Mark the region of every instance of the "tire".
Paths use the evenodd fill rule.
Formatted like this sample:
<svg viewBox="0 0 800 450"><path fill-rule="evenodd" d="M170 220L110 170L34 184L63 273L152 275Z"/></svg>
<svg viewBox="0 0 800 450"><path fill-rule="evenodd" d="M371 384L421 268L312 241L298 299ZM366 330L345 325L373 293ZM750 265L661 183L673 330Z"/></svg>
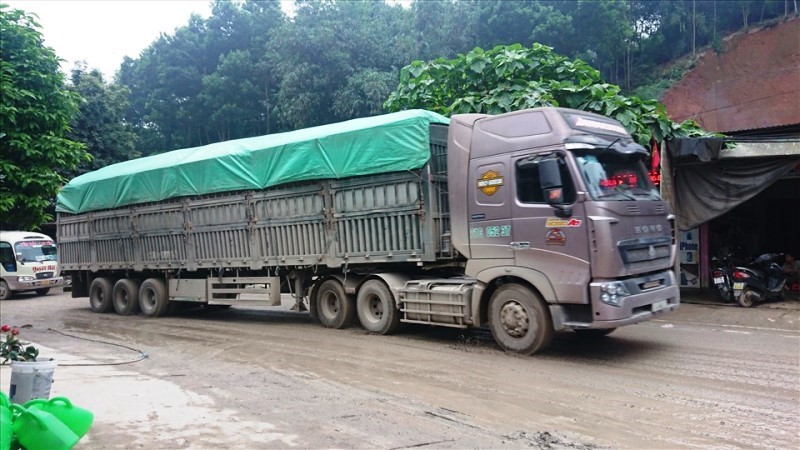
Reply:
<svg viewBox="0 0 800 450"><path fill-rule="evenodd" d="M6 300L12 297L14 293L9 287L7 283L5 281L1 280L0 281L0 300Z"/></svg>
<svg viewBox="0 0 800 450"><path fill-rule="evenodd" d="M616 330L616 328L607 328L605 329L577 329L573 330L577 335L583 338L598 338L607 336Z"/></svg>
<svg viewBox="0 0 800 450"><path fill-rule="evenodd" d="M350 326L355 316L355 312L354 301L352 297L347 295L341 283L336 280L331 279L322 283L318 289L316 294L317 310L320 321L324 327L340 329Z"/></svg>
<svg viewBox="0 0 800 450"><path fill-rule="evenodd" d="M386 284L379 280L369 280L362 285L358 292L356 300L356 309L359 320L363 327L368 331L380 334L390 334L398 329L400 322L400 312L396 306L394 297Z"/></svg>
<svg viewBox="0 0 800 450"><path fill-rule="evenodd" d="M159 317L165 315L169 308L169 304L165 282L161 279L155 278L147 278L141 285L139 291L139 306L142 313L147 316L154 317Z"/></svg>
<svg viewBox="0 0 800 450"><path fill-rule="evenodd" d="M113 308L112 294L113 288L111 281L105 277L100 277L94 279L90 285L89 290L89 297L91 310L96 313L109 313Z"/></svg>
<svg viewBox="0 0 800 450"><path fill-rule="evenodd" d="M749 308L753 306L755 302L754 301L751 294L751 290L749 287L745 287L739 296L737 300L741 307Z"/></svg>
<svg viewBox="0 0 800 450"><path fill-rule="evenodd" d="M536 294L526 287L516 284L508 284L501 287L493 294L489 305L488 316L490 329L495 340L504 350L530 355L542 350L548 346L554 333L551 316L543 300Z"/></svg>
<svg viewBox="0 0 800 450"><path fill-rule="evenodd" d="M43 296L48 294L51 288L39 288L41 289L37 289L34 291L38 294L37 295Z"/></svg>
<svg viewBox="0 0 800 450"><path fill-rule="evenodd" d="M139 310L139 284L137 280L124 278L117 281L114 286L112 295L114 311L119 315L127 315L136 314Z"/></svg>

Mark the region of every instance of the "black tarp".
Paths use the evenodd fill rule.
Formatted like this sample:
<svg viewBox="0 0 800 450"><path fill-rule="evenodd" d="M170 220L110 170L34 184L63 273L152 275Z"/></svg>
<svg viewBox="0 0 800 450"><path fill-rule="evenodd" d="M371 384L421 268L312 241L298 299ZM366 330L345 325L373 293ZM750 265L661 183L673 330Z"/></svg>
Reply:
<svg viewBox="0 0 800 450"><path fill-rule="evenodd" d="M800 155L782 156L733 158L719 159L707 162L682 163L678 159L673 167L674 175L674 203L678 229L688 230L721 215L758 194L791 170L800 163ZM672 143L670 143L670 154L674 159L677 155L672 152ZM689 153L684 153L680 158L685 159ZM688 159L697 161L700 157ZM694 146L698 149L702 146Z"/></svg>
<svg viewBox="0 0 800 450"><path fill-rule="evenodd" d="M706 161L717 160L724 145L723 139L719 138L678 138L680 139L669 140L668 147L671 156L676 163L698 161Z"/></svg>

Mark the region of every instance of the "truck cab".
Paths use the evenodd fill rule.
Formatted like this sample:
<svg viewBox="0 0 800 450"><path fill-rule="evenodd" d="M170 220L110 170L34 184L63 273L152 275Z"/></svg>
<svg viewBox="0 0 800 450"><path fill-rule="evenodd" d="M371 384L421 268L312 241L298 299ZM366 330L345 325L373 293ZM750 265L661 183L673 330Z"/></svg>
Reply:
<svg viewBox="0 0 800 450"><path fill-rule="evenodd" d="M465 273L483 283L481 298L493 297L492 290L513 282L531 291L547 305L554 330L599 330L600 335L620 326L647 320L658 314L675 309L679 303L679 291L672 268L675 252L674 218L651 181L643 162L648 154L617 121L595 114L563 108L539 108L494 116L475 114L452 116L448 158L453 247L468 258ZM492 328L498 341L497 330L508 332L510 339L525 333L518 327L531 321L524 309L512 301L496 308L501 321ZM482 301L490 306L472 312L481 322L492 318L492 302ZM455 198L466 194L466 201Z"/></svg>
<svg viewBox="0 0 800 450"><path fill-rule="evenodd" d="M0 300L9 299L15 292L23 292L34 291L39 295L46 295L51 288L62 286L64 282L60 274L55 242L48 236L40 233L19 231L1 231L0 236Z"/></svg>

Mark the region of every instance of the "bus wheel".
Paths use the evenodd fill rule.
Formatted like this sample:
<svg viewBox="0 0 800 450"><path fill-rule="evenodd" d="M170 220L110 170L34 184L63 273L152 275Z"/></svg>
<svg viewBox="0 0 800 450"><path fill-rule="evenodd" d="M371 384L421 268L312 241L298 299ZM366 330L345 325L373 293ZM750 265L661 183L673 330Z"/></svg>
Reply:
<svg viewBox="0 0 800 450"><path fill-rule="evenodd" d="M120 315L129 315L137 313L139 310L139 284L136 280L124 278L117 281L113 288L113 304L115 312Z"/></svg>
<svg viewBox="0 0 800 450"><path fill-rule="evenodd" d="M89 291L89 295L91 310L96 313L107 313L111 311L113 307L112 296L112 291L113 287L111 281L105 277L99 277L94 279L90 285Z"/></svg>
<svg viewBox="0 0 800 450"><path fill-rule="evenodd" d="M551 318L548 310L543 300L536 294L526 287L516 284L506 284L495 291L490 301L488 315L490 329L495 340L504 350L525 354L533 354L543 349L549 344L554 332Z"/></svg>
<svg viewBox="0 0 800 450"><path fill-rule="evenodd" d="M9 299L13 295L13 291L11 290L6 282L7 281L0 280L0 300L5 300Z"/></svg>
<svg viewBox="0 0 800 450"><path fill-rule="evenodd" d="M163 280L155 278L147 278L141 285L139 291L139 305L142 312L145 316L157 317L165 315L168 310L168 301L166 285Z"/></svg>
<svg viewBox="0 0 800 450"><path fill-rule="evenodd" d="M316 294L317 310L320 321L324 327L340 329L348 327L352 323L355 313L354 302L351 296L347 295L341 283L336 280L330 279L322 283L318 289Z"/></svg>

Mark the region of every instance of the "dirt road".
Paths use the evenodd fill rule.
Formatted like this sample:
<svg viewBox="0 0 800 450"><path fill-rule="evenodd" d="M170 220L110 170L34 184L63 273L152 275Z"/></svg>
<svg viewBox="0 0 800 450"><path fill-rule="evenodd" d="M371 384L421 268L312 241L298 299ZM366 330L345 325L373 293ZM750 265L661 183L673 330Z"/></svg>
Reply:
<svg viewBox="0 0 800 450"><path fill-rule="evenodd" d="M558 448L654 448L699 447L800 448L800 313L796 310L685 305L666 319L623 328L606 338L589 343L570 333L557 337L549 351L530 358L503 353L486 333L410 327L395 336L372 336L360 329L326 330L303 314L281 311L232 309L215 312L190 312L160 319L91 314L86 300L53 293L45 297L22 296L0 303L2 323L33 324L23 335L60 359L52 395L64 395L95 412L97 420L81 448ZM131 364L93 366L97 363L125 363L138 360L139 352L75 337L122 344L147 353L147 358ZM1 388L8 390L8 370L3 368Z"/></svg>

